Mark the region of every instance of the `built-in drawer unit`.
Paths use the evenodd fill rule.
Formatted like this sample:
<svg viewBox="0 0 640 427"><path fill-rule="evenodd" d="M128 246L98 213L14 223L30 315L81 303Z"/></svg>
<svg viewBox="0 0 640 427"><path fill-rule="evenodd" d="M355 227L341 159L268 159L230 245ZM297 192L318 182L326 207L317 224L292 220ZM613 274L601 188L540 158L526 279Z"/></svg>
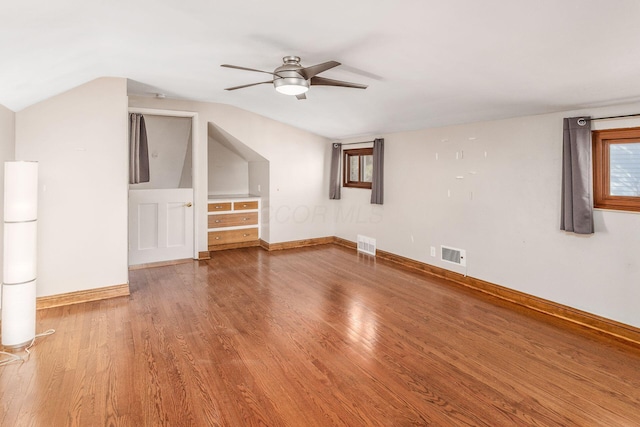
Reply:
<svg viewBox="0 0 640 427"><path fill-rule="evenodd" d="M251 197L231 198L225 199L210 199L208 203L208 249L211 251L250 246L255 246L259 244L260 234L260 199Z"/></svg>

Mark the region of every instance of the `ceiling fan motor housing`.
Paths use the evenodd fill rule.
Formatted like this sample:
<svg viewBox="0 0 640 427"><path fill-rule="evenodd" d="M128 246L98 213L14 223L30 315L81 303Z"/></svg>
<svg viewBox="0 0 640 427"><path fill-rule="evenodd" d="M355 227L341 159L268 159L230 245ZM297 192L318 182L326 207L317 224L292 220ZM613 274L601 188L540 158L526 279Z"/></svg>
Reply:
<svg viewBox="0 0 640 427"><path fill-rule="evenodd" d="M304 93L309 89L309 80L304 79L298 72L298 70L303 68L300 64L300 58L296 56L287 56L283 58L283 65L275 69L273 73L282 78L275 78L273 82L275 89L279 92L291 95L296 95Z"/></svg>

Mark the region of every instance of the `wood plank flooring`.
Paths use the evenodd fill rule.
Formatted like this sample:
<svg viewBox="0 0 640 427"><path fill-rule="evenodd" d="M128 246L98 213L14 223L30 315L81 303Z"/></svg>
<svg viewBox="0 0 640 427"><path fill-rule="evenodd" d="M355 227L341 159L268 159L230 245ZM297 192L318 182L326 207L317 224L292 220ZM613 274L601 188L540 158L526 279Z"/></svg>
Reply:
<svg viewBox="0 0 640 427"><path fill-rule="evenodd" d="M56 334L37 340L29 362L0 367L0 426L514 426L640 426L640 348L428 277L385 261L376 260L332 244L278 252L249 248L214 253L211 260L131 271L131 296L38 311L38 332L55 327Z"/></svg>

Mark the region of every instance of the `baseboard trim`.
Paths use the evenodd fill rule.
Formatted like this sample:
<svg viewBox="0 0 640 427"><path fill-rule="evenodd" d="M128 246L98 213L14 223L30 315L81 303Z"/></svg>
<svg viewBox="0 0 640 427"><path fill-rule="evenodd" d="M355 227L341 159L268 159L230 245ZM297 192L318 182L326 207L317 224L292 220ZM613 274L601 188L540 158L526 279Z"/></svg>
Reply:
<svg viewBox="0 0 640 427"><path fill-rule="evenodd" d="M255 240L247 242L232 243L216 245L209 245L208 248L210 252L222 251L223 250L243 248L260 246L260 240Z"/></svg>
<svg viewBox="0 0 640 427"><path fill-rule="evenodd" d="M354 242L344 239L338 237L334 237L334 244L335 244L351 249L357 250L357 244Z"/></svg>
<svg viewBox="0 0 640 427"><path fill-rule="evenodd" d="M38 297L36 301L36 308L37 310L55 307L113 298L117 297L128 296L130 295L129 284L120 284L122 285L117 285L93 289L78 291L50 296Z"/></svg>
<svg viewBox="0 0 640 427"><path fill-rule="evenodd" d="M415 269L430 275L492 296L529 309L589 328L608 335L640 345L640 328L625 324L571 307L499 285L479 279L457 273L378 249L376 257L402 265L408 268ZM337 244L348 247L357 248L355 243L340 238L341 242L336 241Z"/></svg>
<svg viewBox="0 0 640 427"><path fill-rule="evenodd" d="M201 251L203 252L198 252L198 257L197 259L201 261L211 259L211 255L209 251Z"/></svg>
<svg viewBox="0 0 640 427"><path fill-rule="evenodd" d="M269 243L263 240L260 240L260 246L264 249L268 251L274 251L290 249L319 245L330 244L335 242L335 237L327 237L307 239L286 242L274 243Z"/></svg>

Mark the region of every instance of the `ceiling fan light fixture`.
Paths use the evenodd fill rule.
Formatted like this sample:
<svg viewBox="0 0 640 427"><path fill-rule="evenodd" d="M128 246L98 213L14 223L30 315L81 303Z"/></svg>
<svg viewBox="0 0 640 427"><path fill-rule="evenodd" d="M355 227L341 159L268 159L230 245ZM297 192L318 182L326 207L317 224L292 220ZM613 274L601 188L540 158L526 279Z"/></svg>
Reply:
<svg viewBox="0 0 640 427"><path fill-rule="evenodd" d="M274 80L274 86L276 90L280 93L287 95L299 95L305 93L309 90L309 81L302 78L296 77L287 77L283 78Z"/></svg>
<svg viewBox="0 0 640 427"><path fill-rule="evenodd" d="M308 91L311 85L344 87L366 89L366 85L359 84L319 77L318 74L340 65L338 61L329 61L308 67L303 67L300 63L300 58L296 56L284 56L282 65L276 68L273 72L226 64L220 65L223 67L269 74L273 76L273 80L248 84L227 88L225 90L233 90L265 84L273 84L277 92L287 95L293 95L299 100L306 99L305 93Z"/></svg>

